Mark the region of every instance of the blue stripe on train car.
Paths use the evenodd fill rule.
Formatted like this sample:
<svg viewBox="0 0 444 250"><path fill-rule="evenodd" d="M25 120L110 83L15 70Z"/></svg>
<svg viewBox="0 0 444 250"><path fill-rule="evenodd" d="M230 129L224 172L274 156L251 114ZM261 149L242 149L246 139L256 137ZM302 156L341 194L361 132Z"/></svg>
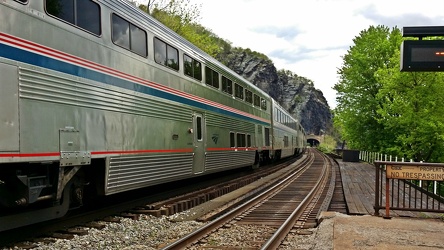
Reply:
<svg viewBox="0 0 444 250"><path fill-rule="evenodd" d="M215 112L220 114L227 115L237 118L258 123L262 125L270 126L270 123L259 120L206 104L173 94L136 83L106 74L68 63L51 58L4 44L0 43L0 57L2 57L37 66L72 75L111 85L129 90L138 92L157 97L202 109Z"/></svg>

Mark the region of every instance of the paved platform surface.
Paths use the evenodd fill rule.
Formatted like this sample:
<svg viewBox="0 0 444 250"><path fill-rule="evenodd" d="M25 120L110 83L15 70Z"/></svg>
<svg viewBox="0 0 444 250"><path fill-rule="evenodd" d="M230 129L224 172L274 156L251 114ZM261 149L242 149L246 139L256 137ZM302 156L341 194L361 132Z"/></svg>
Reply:
<svg viewBox="0 0 444 250"><path fill-rule="evenodd" d="M439 219L425 219L398 217L394 217L390 219L385 219L381 217L367 215L361 216L353 216L340 214L332 212L324 212L322 217L325 218L319 226L316 239L317 243L314 249L333 249L338 250L349 249L374 250L372 249L402 250L421 250L444 249L444 222Z"/></svg>

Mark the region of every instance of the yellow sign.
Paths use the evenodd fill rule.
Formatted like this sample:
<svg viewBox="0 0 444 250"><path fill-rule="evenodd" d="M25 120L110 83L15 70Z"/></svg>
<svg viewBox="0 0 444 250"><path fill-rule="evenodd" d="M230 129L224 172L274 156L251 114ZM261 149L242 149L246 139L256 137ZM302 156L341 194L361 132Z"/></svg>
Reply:
<svg viewBox="0 0 444 250"><path fill-rule="evenodd" d="M392 179L408 179L423 180L440 181L444 181L444 167L432 166L416 166L394 165L387 165L386 170L386 174L387 178Z"/></svg>

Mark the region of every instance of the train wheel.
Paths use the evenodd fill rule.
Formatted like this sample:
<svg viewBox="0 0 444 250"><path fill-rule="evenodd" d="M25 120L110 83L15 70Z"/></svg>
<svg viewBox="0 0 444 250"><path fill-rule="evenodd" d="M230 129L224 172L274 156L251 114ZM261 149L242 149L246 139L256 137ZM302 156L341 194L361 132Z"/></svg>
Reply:
<svg viewBox="0 0 444 250"><path fill-rule="evenodd" d="M72 183L69 188L70 189L69 193L70 197L70 209L72 209L80 207L83 205L84 195L84 187L86 184L84 178L82 174L80 174L73 177Z"/></svg>

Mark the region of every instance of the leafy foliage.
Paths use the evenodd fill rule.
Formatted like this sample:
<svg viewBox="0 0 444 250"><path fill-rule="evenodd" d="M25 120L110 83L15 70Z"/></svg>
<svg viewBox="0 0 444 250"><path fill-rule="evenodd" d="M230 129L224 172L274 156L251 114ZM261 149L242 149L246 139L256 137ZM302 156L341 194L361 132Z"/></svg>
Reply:
<svg viewBox="0 0 444 250"><path fill-rule="evenodd" d="M214 57L231 49L231 43L221 38L220 38L211 31L205 28L198 23L200 12L199 6L190 4L188 0L149 0L147 5L139 5L139 8L146 12L168 27L172 30L177 33L208 54Z"/></svg>
<svg viewBox="0 0 444 250"><path fill-rule="evenodd" d="M343 58L343 66L339 69L340 81L333 87L338 93L337 101L338 105L335 111L335 117L334 121L337 126L342 127L343 136L349 147L365 150L371 150L378 151L384 148L384 138L389 137L384 132L384 126L378 122L378 115L377 111L380 104L376 98L382 84L375 78L375 73L381 68L385 68L389 67L390 60L399 48L399 42L401 39L401 35L398 29L389 30L389 28L383 26L371 27L368 29L360 32L359 36L354 38L354 46L350 47L347 54Z"/></svg>
<svg viewBox="0 0 444 250"><path fill-rule="evenodd" d="M407 73L399 72L399 53L397 57L393 59L395 67L390 69L382 69L377 72L377 77L384 84L378 95L378 98L382 104L378 112L380 118L379 122L384 124L386 130L391 132L394 143L387 150L397 154L418 161L429 161L439 162L444 160L444 118L444 89L444 75L441 73L427 73L411 72Z"/></svg>
<svg viewBox="0 0 444 250"><path fill-rule="evenodd" d="M372 27L361 32L359 36L354 39L354 44L343 58L343 65L338 71L341 80L333 87L338 93L337 99L338 105L335 110L335 124L350 148L383 152L420 161L444 161L443 153L444 141L444 119L442 115L444 111L444 85L444 77L442 73L412 73L400 72L400 46L403 39L399 29L395 28L391 30L383 26Z"/></svg>
<svg viewBox="0 0 444 250"><path fill-rule="evenodd" d="M323 152L326 153L334 153L335 148L336 150L337 142L333 136L327 135L323 135L323 142L319 145L318 149Z"/></svg>

